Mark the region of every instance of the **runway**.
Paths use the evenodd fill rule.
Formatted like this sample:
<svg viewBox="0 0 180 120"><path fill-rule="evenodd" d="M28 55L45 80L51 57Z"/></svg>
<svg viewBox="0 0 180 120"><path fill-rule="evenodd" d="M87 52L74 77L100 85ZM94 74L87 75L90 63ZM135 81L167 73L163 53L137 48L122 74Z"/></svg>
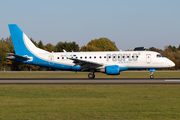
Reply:
<svg viewBox="0 0 180 120"><path fill-rule="evenodd" d="M77 78L73 79L73 78L40 78L25 78L21 79L11 78L1 78L0 80L0 84L180 84L180 78L176 79L174 79L168 78L170 79L165 78L153 79L137 78L133 79L123 78L112 78L114 79L109 78L103 79L105 78L98 78L91 80L93 79Z"/></svg>

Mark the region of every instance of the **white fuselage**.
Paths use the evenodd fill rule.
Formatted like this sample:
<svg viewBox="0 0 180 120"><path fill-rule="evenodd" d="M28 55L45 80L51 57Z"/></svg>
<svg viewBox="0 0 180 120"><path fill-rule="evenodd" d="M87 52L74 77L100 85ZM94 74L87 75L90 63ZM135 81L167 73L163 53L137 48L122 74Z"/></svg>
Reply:
<svg viewBox="0 0 180 120"><path fill-rule="evenodd" d="M103 64L103 66L117 65L120 67L136 68L140 69L140 68L144 69L157 68L164 68L171 67L175 64L172 61L165 57L159 56L157 55L161 55L159 53L150 51L113 51L111 52L67 52L71 57L72 58L80 59L82 60L94 62L98 63ZM40 58L51 62L60 64L71 65L71 66L75 65L72 60L68 59L68 56L63 52L53 52L51 53L37 54Z"/></svg>
<svg viewBox="0 0 180 120"><path fill-rule="evenodd" d="M105 73L109 75L116 75L120 74L120 71L131 70L146 69L150 69L151 74L156 69L160 69L165 68L174 67L175 65L172 61L167 58L156 52L148 51L120 51L98 52L66 52L64 49L64 52L49 52L36 47L31 41L17 25L13 24L9 24L9 29L11 34L13 45L15 50L15 54L9 54L11 55L5 58L10 59L20 62L28 64L37 65L45 67L58 69L62 70L73 71L88 71L92 72L87 76L91 79L95 78L94 72L101 72ZM152 74L150 78L153 78Z"/></svg>

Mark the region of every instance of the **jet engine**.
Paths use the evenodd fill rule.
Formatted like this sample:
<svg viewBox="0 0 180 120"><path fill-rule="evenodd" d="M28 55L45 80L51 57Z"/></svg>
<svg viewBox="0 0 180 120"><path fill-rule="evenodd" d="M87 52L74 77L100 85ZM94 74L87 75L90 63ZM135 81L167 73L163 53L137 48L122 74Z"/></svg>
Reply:
<svg viewBox="0 0 180 120"><path fill-rule="evenodd" d="M120 74L119 67L120 66L114 65L110 66L106 66L105 68L101 68L100 71L101 72L105 73L109 75L119 75Z"/></svg>

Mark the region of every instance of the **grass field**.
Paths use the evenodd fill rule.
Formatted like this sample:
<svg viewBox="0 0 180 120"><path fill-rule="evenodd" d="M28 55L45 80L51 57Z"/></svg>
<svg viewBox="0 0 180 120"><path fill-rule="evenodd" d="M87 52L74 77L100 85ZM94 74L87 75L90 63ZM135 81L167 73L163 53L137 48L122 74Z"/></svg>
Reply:
<svg viewBox="0 0 180 120"><path fill-rule="evenodd" d="M180 85L173 84L169 85L164 85L160 84L156 85L153 84L149 85L148 84L140 85L124 84L126 85L0 85L0 120L33 120L31 119L40 120L106 120L133 119L152 120L162 119L164 120L175 119L180 119ZM87 78L87 73L60 72L0 72L0 78ZM100 73L96 73L96 78L149 78L149 72L144 72L122 72L121 75L115 76L110 76ZM155 78L180 78L179 72L155 72Z"/></svg>
<svg viewBox="0 0 180 120"><path fill-rule="evenodd" d="M164 119L162 120L176 119L180 119L180 85L149 85L144 85L0 85L0 120L33 120L31 119L40 120L48 120L46 119L55 120L96 120L131 119L129 120L135 119L150 120L152 119L157 120Z"/></svg>
<svg viewBox="0 0 180 120"><path fill-rule="evenodd" d="M30 72L26 71L28 72L0 72L0 78L88 78L88 76L89 72L76 72L78 73L72 72L66 72L54 71L46 72L48 71L40 72ZM121 72L121 74L119 75L108 75L101 73L95 73L97 79L98 78L149 78L150 74L148 71L132 71L128 72ZM164 71L156 71L158 72L154 72L155 79L156 78L180 78L180 71L170 71L172 72Z"/></svg>

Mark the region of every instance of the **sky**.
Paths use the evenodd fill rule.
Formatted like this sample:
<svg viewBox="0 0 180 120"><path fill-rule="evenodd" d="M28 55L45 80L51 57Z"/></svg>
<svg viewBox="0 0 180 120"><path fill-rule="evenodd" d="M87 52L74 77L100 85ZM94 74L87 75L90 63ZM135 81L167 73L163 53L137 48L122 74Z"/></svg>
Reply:
<svg viewBox="0 0 180 120"><path fill-rule="evenodd" d="M133 49L136 47L140 47L142 46L147 48L151 47L155 47L160 49L164 49L164 47L170 45L178 47L180 44L180 0L0 0L0 39L9 37L10 35L8 27L8 24L17 24L29 38L33 38L37 42L42 39L43 44L51 43L51 44L55 45L59 42L71 42L75 41L80 47L87 44L90 40L98 38L105 37L115 42L118 49L122 50Z"/></svg>

